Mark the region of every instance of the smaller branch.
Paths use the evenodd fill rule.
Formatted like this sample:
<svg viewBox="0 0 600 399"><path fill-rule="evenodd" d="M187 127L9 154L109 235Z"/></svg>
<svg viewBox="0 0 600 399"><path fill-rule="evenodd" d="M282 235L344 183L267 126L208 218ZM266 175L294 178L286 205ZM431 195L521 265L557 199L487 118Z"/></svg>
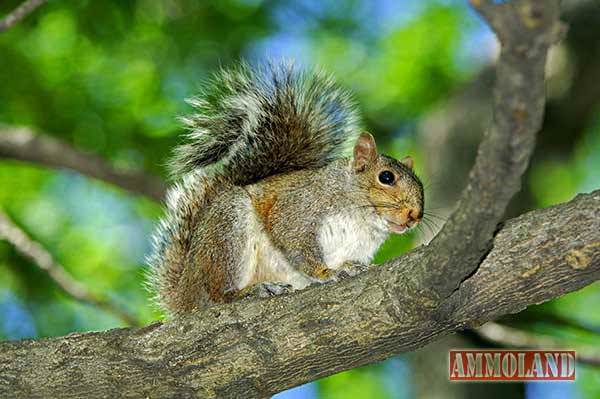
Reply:
<svg viewBox="0 0 600 399"><path fill-rule="evenodd" d="M539 321L548 323L563 327L566 327L590 334L598 335L600 338L600 326L575 320L571 318L555 314L548 314L540 317Z"/></svg>
<svg viewBox="0 0 600 399"><path fill-rule="evenodd" d="M44 4L47 0L26 0L14 10L1 20L0 21L0 33L7 30L15 25L29 14L31 13L40 6Z"/></svg>
<svg viewBox="0 0 600 399"><path fill-rule="evenodd" d="M166 188L164 183L161 179L138 172L125 171L116 169L103 159L95 155L78 150L66 143L46 135L36 134L29 128L6 128L0 130L0 158L12 159L40 164L52 167L70 169L80 173L109 183L131 192L144 195L160 202L164 197Z"/></svg>
<svg viewBox="0 0 600 399"><path fill-rule="evenodd" d="M520 328L524 326L535 324L541 324L559 328L575 330L580 333L595 335L600 338L600 325L576 319L572 317L566 316L560 314L545 312L540 313L534 312L528 312L518 315L518 317L514 315L504 318L499 322L505 325L510 325L516 328Z"/></svg>
<svg viewBox="0 0 600 399"><path fill-rule="evenodd" d="M566 345L562 341L550 336L533 334L494 322L489 322L479 328L472 331L480 338L493 344L503 347L524 348L545 350L560 349L564 349ZM576 358L578 362L589 365L600 367L600 351L587 347L576 351Z"/></svg>
<svg viewBox="0 0 600 399"><path fill-rule="evenodd" d="M501 45L501 50L496 69L496 81L494 91L493 121L479 147L475 163L471 170L468 183L455 210L442 229L430 244L439 257L414 272L421 284L432 288L429 295L436 299L447 297L458 288L462 281L474 272L481 260L489 250L494 232L514 194L521 189L521 177L527 166L534 147L536 133L542 124L545 96L544 71L548 49L563 36L565 28L559 21L559 0L514 0L503 2L488 0L470 0L471 4L487 22L495 33ZM457 261L461 262L458 267L453 264Z"/></svg>
<svg viewBox="0 0 600 399"><path fill-rule="evenodd" d="M141 326L140 322L131 314L114 303L91 292L81 283L75 280L52 256L41 244L33 240L22 230L16 225L12 221L1 209L0 211L0 239L3 239L12 244L17 251L23 256L31 261L42 270L46 272L51 279L56 283L61 290L76 300L96 306L116 316L131 326Z"/></svg>

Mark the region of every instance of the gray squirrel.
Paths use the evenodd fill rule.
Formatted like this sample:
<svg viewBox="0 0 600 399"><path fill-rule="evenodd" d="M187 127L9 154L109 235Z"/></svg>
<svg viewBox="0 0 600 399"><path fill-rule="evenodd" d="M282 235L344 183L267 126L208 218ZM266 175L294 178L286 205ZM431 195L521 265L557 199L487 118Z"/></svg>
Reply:
<svg viewBox="0 0 600 399"><path fill-rule="evenodd" d="M253 68L244 64L217 73L206 85L201 95L188 101L198 113L184 119L189 131L186 143L175 148L172 169L179 181L168 191L166 215L154 234L148 282L157 303L168 314L186 313L213 303L229 302L250 295L266 296L277 295L304 288L312 284L333 281L354 275L366 269L378 248L391 232L400 234L415 226L422 219L424 207L423 185L413 171L413 160L409 157L400 160L378 153L372 134L359 132L356 109L349 95L325 73L300 71L284 63ZM353 148L353 156L345 156L345 151Z"/></svg>

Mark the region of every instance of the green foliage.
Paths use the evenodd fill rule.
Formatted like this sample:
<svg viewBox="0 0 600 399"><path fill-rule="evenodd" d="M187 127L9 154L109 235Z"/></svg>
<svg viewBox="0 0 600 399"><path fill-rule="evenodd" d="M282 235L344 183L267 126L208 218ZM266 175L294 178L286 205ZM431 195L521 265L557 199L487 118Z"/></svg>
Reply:
<svg viewBox="0 0 600 399"><path fill-rule="evenodd" d="M180 128L176 116L187 111L183 99L197 91L198 81L221 62L227 63L238 57L247 41L260 37L268 31L266 13L258 6L236 1L227 2L235 11L220 2L197 4L190 2L171 3L150 1L128 2L94 2L74 1L52 2L39 10L39 15L0 36L0 59L7 60L0 69L0 81L11 83L0 85L0 122L33 126L74 143L79 147L103 155L123 167L140 167L158 174Z"/></svg>
<svg viewBox="0 0 600 399"><path fill-rule="evenodd" d="M384 376L380 371L381 366L377 367L356 369L340 373L334 376L320 381L319 388L320 397L328 399L363 398L373 397L371 398L387 398L391 395L386 391L383 380Z"/></svg>
<svg viewBox="0 0 600 399"><path fill-rule="evenodd" d="M313 36L311 52L316 63L329 66L355 91L360 104L364 107L368 117L389 128L397 126L400 118L415 118L446 95L462 80L463 76L456 61L456 52L459 46L461 37L461 26L465 21L464 8L432 5L417 14L409 23L399 25L375 42L357 40L352 42L343 36L343 32L318 31Z"/></svg>

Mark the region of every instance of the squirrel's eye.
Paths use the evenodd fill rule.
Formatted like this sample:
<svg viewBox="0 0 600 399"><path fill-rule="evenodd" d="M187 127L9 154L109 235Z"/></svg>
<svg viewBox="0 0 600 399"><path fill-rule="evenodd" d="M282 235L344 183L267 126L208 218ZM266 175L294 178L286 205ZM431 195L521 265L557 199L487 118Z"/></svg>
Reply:
<svg viewBox="0 0 600 399"><path fill-rule="evenodd" d="M395 177L393 173L391 171L385 170L380 173L378 178L381 183L387 185L391 185L394 183Z"/></svg>

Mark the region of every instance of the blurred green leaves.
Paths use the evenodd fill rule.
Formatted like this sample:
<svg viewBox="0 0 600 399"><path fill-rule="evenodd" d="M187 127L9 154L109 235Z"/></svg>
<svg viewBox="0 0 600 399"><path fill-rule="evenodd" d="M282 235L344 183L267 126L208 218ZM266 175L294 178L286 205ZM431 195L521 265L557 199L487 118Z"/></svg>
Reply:
<svg viewBox="0 0 600 399"><path fill-rule="evenodd" d="M575 150L571 157L567 159L563 158L546 159L533 165L529 185L539 207L545 207L570 200L576 192L588 192L600 187L600 148L600 117L585 132L580 143L577 143Z"/></svg>
<svg viewBox="0 0 600 399"><path fill-rule="evenodd" d="M315 63L333 67L336 75L341 77L356 93L360 104L365 110L370 120L376 120L378 124L391 129L397 128L399 119L410 119L416 117L449 93L464 77L464 73L458 68L456 54L461 42L462 29L465 24L466 17L462 8L437 5L430 5L417 13L410 21L387 32L375 43L368 41L350 41L345 37L326 31L317 31L311 43Z"/></svg>
<svg viewBox="0 0 600 399"><path fill-rule="evenodd" d="M383 398L390 397L390 393L386 391L383 379L385 375L380 372L381 365L378 367L357 369L344 372L320 381L319 388L319 393L321 397L329 399L362 398Z"/></svg>

